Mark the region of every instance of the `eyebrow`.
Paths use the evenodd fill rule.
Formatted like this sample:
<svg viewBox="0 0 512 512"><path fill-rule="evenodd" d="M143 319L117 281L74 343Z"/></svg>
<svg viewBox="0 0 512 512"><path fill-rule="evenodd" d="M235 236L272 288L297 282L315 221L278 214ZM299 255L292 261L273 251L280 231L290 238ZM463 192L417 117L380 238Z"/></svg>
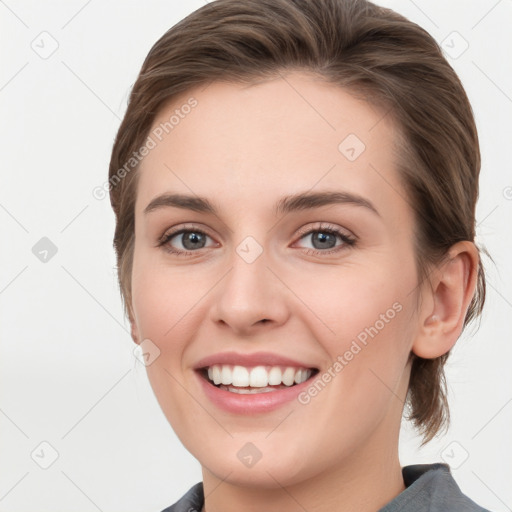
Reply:
<svg viewBox="0 0 512 512"><path fill-rule="evenodd" d="M324 206L338 204L348 204L365 208L380 216L379 212L371 202L365 198L353 193L338 191L327 191L323 192L304 192L283 197L278 201L274 207L274 211L276 215L317 208ZM156 197L148 204L144 210L145 215L161 208L172 207L191 210L196 212L207 213L217 215L217 210L207 198L197 196L182 194L163 194Z"/></svg>

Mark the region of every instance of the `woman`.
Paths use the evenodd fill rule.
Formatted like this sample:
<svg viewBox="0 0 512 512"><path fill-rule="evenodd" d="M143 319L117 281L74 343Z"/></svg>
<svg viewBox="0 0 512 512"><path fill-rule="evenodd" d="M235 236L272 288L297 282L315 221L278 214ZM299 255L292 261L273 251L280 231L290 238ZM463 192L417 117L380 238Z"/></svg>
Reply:
<svg viewBox="0 0 512 512"><path fill-rule="evenodd" d="M115 237L120 283L134 341L143 347L150 382L163 411L182 442L202 466L203 480L167 511L293 510L324 511L484 510L461 493L445 464L400 467L397 440L404 408L427 442L448 423L443 365L466 324L482 311L486 281L474 239L480 158L477 133L469 102L460 82L430 35L398 14L363 0L216 0L195 12L169 30L152 48L137 79L113 149L110 167L110 194L117 221Z"/></svg>

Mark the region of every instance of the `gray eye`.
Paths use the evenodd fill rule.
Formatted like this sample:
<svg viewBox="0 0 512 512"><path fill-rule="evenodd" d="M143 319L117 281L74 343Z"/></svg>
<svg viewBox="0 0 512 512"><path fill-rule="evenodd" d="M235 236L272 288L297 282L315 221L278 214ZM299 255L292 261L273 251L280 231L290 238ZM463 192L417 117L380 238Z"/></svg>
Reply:
<svg viewBox="0 0 512 512"><path fill-rule="evenodd" d="M310 234L313 245L317 249L328 249L336 247L336 235L328 232L318 231Z"/></svg>
<svg viewBox="0 0 512 512"><path fill-rule="evenodd" d="M193 231L189 231L181 234L181 242L185 250L190 250L199 249L204 247L206 243L206 236L205 234Z"/></svg>

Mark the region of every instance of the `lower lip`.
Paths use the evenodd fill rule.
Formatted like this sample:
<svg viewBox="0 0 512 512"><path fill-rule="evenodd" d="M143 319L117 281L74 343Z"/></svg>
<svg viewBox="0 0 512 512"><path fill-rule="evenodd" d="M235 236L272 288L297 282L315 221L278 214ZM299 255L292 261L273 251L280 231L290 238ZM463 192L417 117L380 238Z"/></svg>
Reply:
<svg viewBox="0 0 512 512"><path fill-rule="evenodd" d="M233 413L247 415L262 413L272 411L289 402L297 398L300 392L309 386L314 376L302 383L286 388L279 389L275 391L251 394L240 394L224 390L217 387L204 378L199 372L196 372L197 376L206 395L216 406L228 412Z"/></svg>

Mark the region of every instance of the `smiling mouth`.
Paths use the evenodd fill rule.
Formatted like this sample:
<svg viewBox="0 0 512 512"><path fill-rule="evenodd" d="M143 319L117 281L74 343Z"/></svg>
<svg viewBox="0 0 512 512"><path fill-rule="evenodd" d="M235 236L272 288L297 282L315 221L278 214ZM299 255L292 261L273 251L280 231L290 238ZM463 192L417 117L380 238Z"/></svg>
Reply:
<svg viewBox="0 0 512 512"><path fill-rule="evenodd" d="M241 394L257 394L277 391L281 389L286 389L302 383L310 379L318 373L318 369L314 368L305 368L278 366L259 366L249 367L236 365L220 364L216 364L199 370L202 377L216 387L229 392Z"/></svg>

